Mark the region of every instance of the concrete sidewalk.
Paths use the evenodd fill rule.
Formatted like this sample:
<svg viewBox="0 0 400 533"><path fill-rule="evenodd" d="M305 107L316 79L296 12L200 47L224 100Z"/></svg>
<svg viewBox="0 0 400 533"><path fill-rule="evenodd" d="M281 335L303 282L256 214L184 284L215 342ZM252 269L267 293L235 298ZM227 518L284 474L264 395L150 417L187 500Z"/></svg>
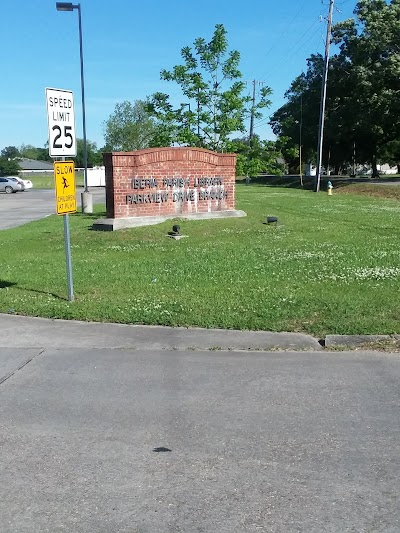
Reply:
<svg viewBox="0 0 400 533"><path fill-rule="evenodd" d="M305 351L321 351L321 346L317 340L311 336L298 333L282 333L259 331L243 331L229 330L173 327L128 325L44 319L14 315L0 314L0 327L1 333L0 346L7 348L69 348L73 347L82 348L101 348L155 350L253 350L267 351L272 350Z"/></svg>
<svg viewBox="0 0 400 533"><path fill-rule="evenodd" d="M1 473L0 495L1 533L197 533L201 532L220 533L308 533L362 531L393 533L400 531L399 480L399 406L400 354L354 351L335 353L322 350L316 340L306 335L277 333L154 327L88 323L0 314L0 381ZM247 349L272 351L232 351Z"/></svg>

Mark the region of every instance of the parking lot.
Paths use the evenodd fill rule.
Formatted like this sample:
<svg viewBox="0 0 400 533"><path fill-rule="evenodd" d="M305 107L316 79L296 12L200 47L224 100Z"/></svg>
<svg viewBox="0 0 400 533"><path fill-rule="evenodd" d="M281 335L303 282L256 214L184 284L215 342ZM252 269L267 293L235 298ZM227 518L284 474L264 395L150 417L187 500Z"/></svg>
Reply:
<svg viewBox="0 0 400 533"><path fill-rule="evenodd" d="M56 213L55 194L54 189L31 189L24 192L20 192L13 194L0 193L0 230L8 229L22 225L32 221L41 219ZM93 203L105 203L105 189L101 187L90 189L93 195ZM79 209L81 198L82 188L77 189L77 198Z"/></svg>

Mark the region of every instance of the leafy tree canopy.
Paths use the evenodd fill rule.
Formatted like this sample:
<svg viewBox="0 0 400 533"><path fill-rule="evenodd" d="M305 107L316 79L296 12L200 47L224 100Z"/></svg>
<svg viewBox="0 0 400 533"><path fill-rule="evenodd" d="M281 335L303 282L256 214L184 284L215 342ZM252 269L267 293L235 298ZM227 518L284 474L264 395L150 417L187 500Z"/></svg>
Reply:
<svg viewBox="0 0 400 533"><path fill-rule="evenodd" d="M154 118L150 117L145 102L137 99L133 104L128 101L116 104L114 111L104 123L104 130L105 144L104 151L129 151L142 149L151 146L156 132L156 127Z"/></svg>
<svg viewBox="0 0 400 533"><path fill-rule="evenodd" d="M50 161L53 159L49 155L48 148L44 147L36 147L32 145L28 145L22 144L19 150L20 157L24 158L37 160L44 161Z"/></svg>
<svg viewBox="0 0 400 533"><path fill-rule="evenodd" d="M18 161L14 159L8 159L8 157L1 156L0 159L0 175L3 176L8 176L6 175L15 176L19 174L20 168Z"/></svg>
<svg viewBox="0 0 400 533"><path fill-rule="evenodd" d="M4 148L3 148L0 153L1 153L1 157L12 159L19 157L20 154L18 148L17 148L14 146L8 146Z"/></svg>
<svg viewBox="0 0 400 533"><path fill-rule="evenodd" d="M236 175L243 176L255 177L262 173L280 175L285 172L282 153L278 148L276 143L272 141L261 140L256 134L250 144L247 137L239 138L228 142L227 147L228 150L237 154Z"/></svg>
<svg viewBox="0 0 400 533"><path fill-rule="evenodd" d="M86 143L87 147L87 163L89 168L96 166L101 166L103 163L102 152L97 149L96 143L89 141L88 139ZM77 154L74 159L76 167L80 168L84 168L84 143L83 139L76 139L77 145Z"/></svg>
<svg viewBox="0 0 400 533"><path fill-rule="evenodd" d="M398 119L400 108L399 90L400 66L400 0L359 0L355 9L355 18L341 22L333 27L332 38L339 50L330 60L328 83L323 161L325 165L333 165L338 169L354 160L360 163L370 163L376 176L377 161L388 155L388 146L396 147L395 141L400 138L400 123ZM310 160L314 158L317 142L319 103L321 86L322 56L310 56L307 72L296 78L286 94L287 102L272 116L271 125L276 134L292 138L294 146L299 144L298 124L301 120L301 108L303 113L303 144L305 153Z"/></svg>
<svg viewBox="0 0 400 533"><path fill-rule="evenodd" d="M161 80L174 82L180 85L184 101L176 108L171 104L168 94L157 92L148 99L148 111L158 120L158 128L154 142L157 146L177 144L202 147L217 151L225 151L229 148L230 138L234 133L244 133L246 129L245 123L252 111L257 119L262 117L261 109L270 105L269 97L271 90L267 86L261 89L259 102L252 108L252 97L243 95L245 84L242 80L242 75L239 69L240 55L238 51L228 51L227 31L222 24L216 24L213 36L209 42L200 37L194 41L193 48L186 46L181 49L183 64L174 66L172 70L162 69Z"/></svg>

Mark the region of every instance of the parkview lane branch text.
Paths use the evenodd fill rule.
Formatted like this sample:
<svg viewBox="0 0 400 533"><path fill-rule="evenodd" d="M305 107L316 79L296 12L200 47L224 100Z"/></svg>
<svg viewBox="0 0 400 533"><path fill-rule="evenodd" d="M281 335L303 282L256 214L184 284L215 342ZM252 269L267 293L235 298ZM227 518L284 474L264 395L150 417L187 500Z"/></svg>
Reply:
<svg viewBox="0 0 400 533"><path fill-rule="evenodd" d="M157 203L161 203L168 202L169 198L174 202L179 202L186 201L190 202L209 200L222 200L228 198L228 192L219 187L217 188L213 188L209 190L187 189L182 191L176 191L171 193L168 191L159 191L152 193L143 193L126 195L126 204L132 204Z"/></svg>

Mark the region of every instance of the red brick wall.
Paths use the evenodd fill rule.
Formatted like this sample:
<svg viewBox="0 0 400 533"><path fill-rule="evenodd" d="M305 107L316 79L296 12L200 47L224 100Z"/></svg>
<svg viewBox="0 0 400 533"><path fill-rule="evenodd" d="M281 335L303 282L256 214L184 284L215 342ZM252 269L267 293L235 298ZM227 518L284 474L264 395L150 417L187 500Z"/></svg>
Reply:
<svg viewBox="0 0 400 533"><path fill-rule="evenodd" d="M175 215L230 210L235 209L235 177L236 155L215 153L205 149L184 147L186 148L162 148L148 149L132 152L116 152L103 155L106 169L106 202L108 218L120 218L144 216Z"/></svg>

